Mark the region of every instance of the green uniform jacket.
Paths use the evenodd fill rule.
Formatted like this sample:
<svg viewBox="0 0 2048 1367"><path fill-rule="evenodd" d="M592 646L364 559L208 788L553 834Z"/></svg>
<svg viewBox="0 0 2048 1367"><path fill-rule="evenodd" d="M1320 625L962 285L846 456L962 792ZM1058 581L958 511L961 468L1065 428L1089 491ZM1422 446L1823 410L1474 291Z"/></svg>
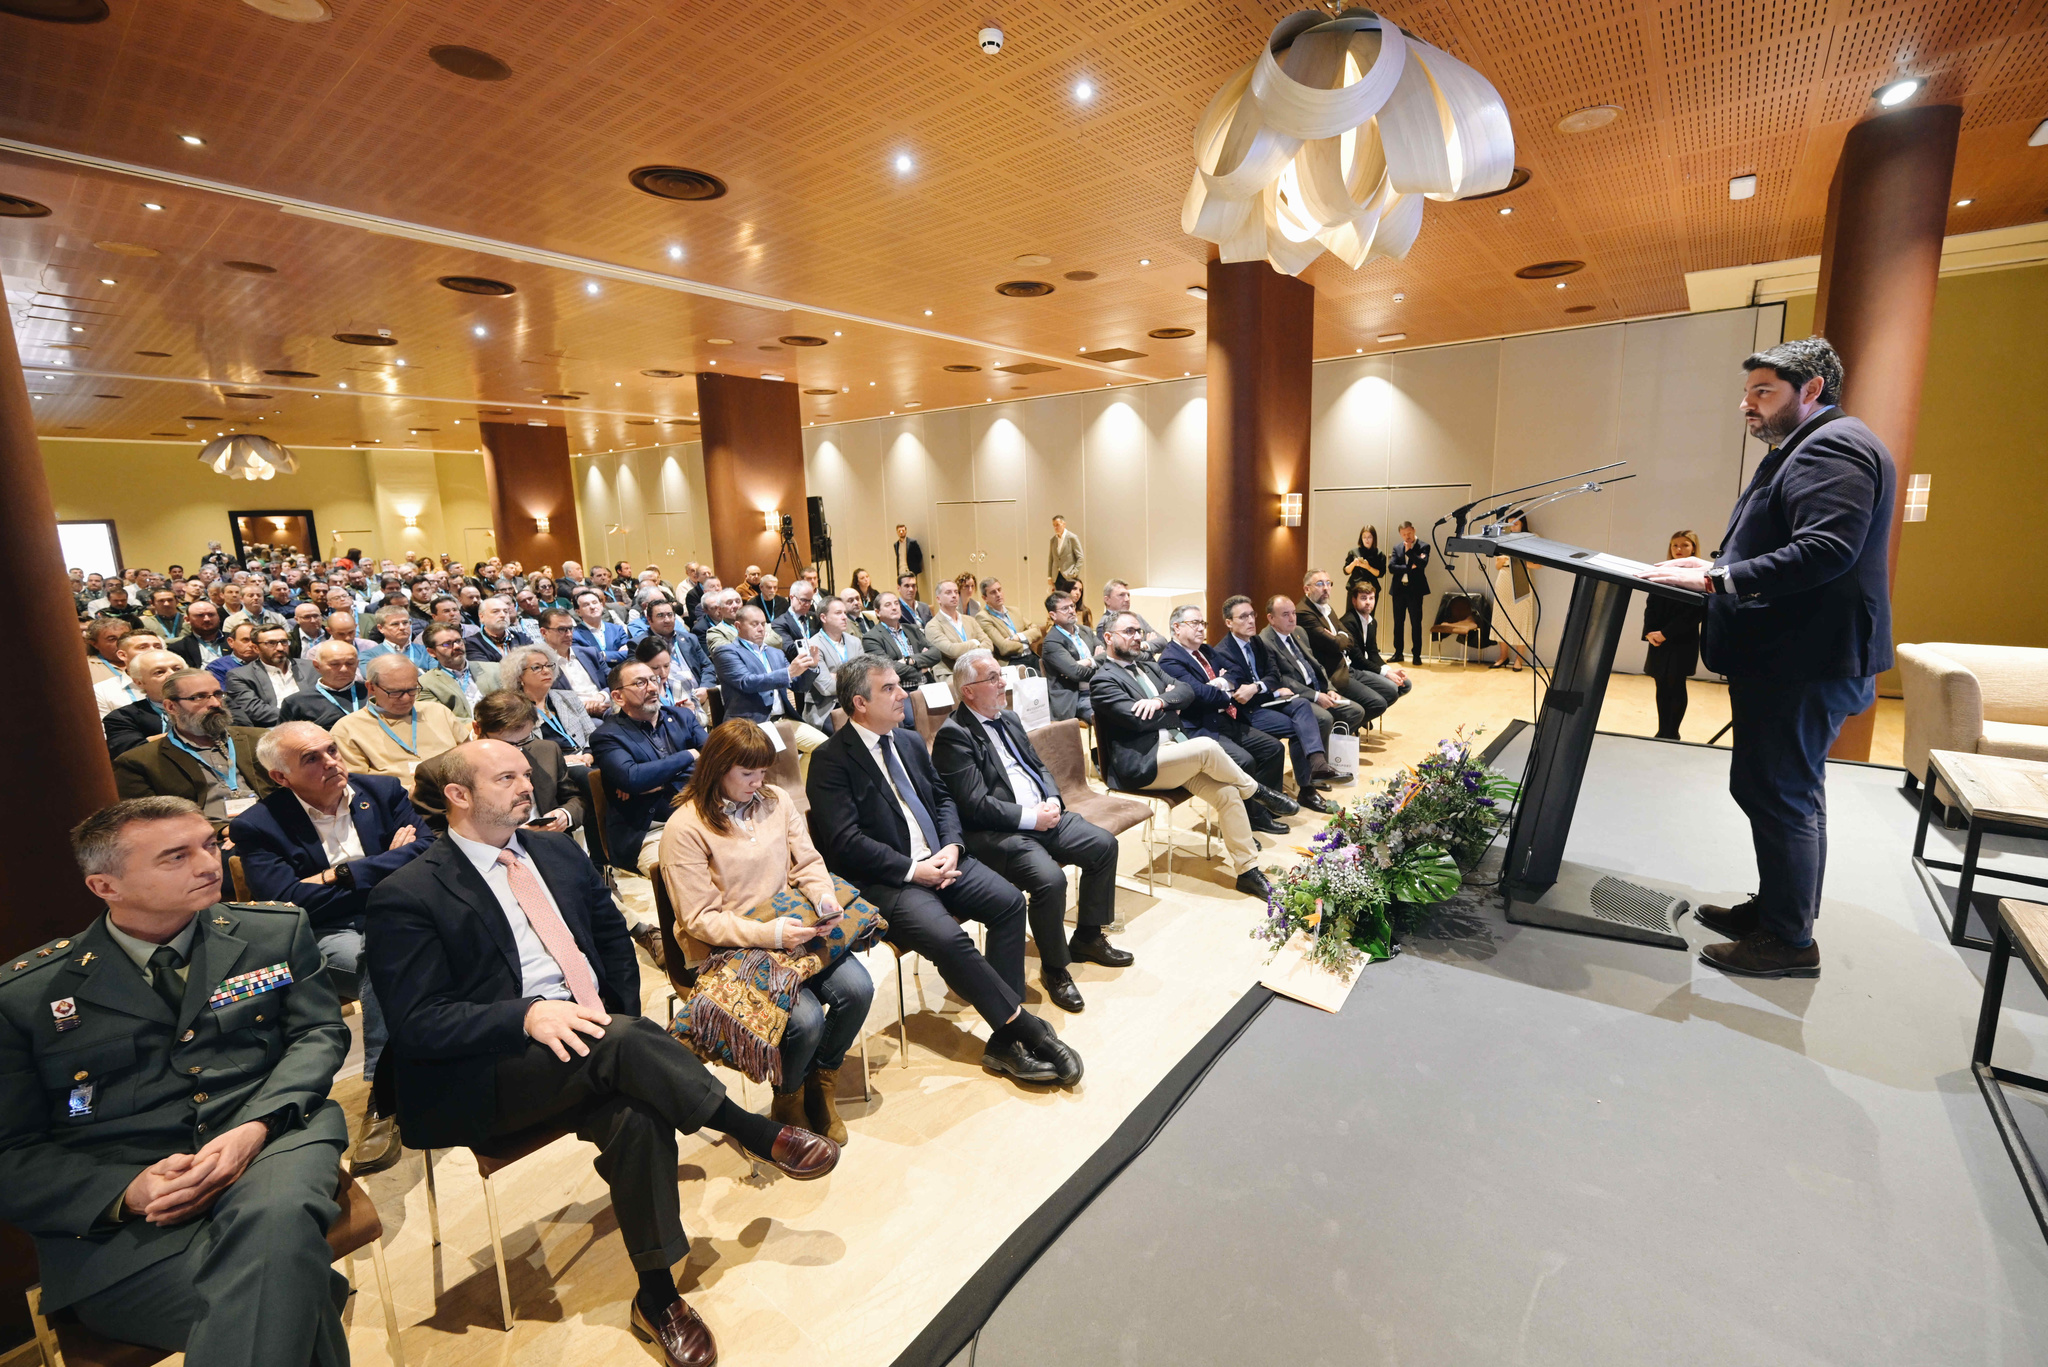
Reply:
<svg viewBox="0 0 2048 1367"><path fill-rule="evenodd" d="M285 904L217 904L199 915L182 1007L175 1017L108 932L104 915L78 934L0 962L0 1216L35 1236L47 1305L61 1309L187 1247L205 1217L164 1229L137 1218L113 1224L106 1215L139 1171L171 1153L191 1153L241 1123L287 1113L268 1150L321 1142L346 1146L346 1124L338 1105L322 1105L351 1041L304 912ZM209 1002L224 981L279 965L288 966L292 980L214 1008ZM75 1024L61 1031L53 1004L75 1014Z"/></svg>

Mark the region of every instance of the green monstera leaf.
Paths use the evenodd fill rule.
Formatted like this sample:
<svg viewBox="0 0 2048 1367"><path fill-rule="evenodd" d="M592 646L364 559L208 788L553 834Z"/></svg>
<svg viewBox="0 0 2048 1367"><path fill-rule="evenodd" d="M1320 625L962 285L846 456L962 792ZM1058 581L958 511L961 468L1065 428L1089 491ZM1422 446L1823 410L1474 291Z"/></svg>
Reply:
<svg viewBox="0 0 2048 1367"><path fill-rule="evenodd" d="M1405 852L1386 873L1388 887L1397 900L1413 905L1428 905L1445 901L1457 892L1462 882L1461 870L1448 852L1436 846L1422 846Z"/></svg>

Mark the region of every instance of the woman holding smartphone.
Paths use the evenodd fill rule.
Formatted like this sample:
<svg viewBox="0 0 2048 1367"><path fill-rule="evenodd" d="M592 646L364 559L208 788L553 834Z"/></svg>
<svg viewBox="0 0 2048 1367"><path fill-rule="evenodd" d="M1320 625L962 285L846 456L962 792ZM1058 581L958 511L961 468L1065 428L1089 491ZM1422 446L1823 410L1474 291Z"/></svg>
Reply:
<svg viewBox="0 0 2048 1367"><path fill-rule="evenodd" d="M1352 597L1361 583L1370 583L1377 594L1386 570L1386 554L1379 548L1376 526L1368 525L1360 528L1357 544L1346 560L1344 569L1347 576L1346 597Z"/></svg>
<svg viewBox="0 0 2048 1367"><path fill-rule="evenodd" d="M761 948L800 952L822 929L794 916L768 921L751 920L747 912L794 887L816 908L826 928L842 914L831 877L811 841L805 817L779 788L764 782L776 749L765 731L752 721L732 718L712 730L662 835L659 863L675 908L677 941L689 966L699 967L718 949ZM782 1088L774 1094L772 1117L844 1143L847 1131L835 1107L837 1075L864 1022L873 996L873 982L859 959L849 952L804 981L794 999L781 1043Z"/></svg>
<svg viewBox="0 0 2048 1367"><path fill-rule="evenodd" d="M1649 643L1644 671L1655 680L1658 727L1655 738L1676 740L1689 702L1687 681L1698 666L1701 633L1705 617L1705 602L1694 604L1650 594L1645 600L1642 638ZM1669 540L1669 559L1699 556L1698 539L1691 530L1674 531Z"/></svg>

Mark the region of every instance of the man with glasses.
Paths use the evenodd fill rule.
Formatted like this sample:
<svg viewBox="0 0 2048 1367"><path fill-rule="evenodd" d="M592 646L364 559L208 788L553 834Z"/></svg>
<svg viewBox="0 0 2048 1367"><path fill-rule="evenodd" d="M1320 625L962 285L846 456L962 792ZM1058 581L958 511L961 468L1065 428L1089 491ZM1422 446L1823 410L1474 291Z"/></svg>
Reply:
<svg viewBox="0 0 2048 1367"><path fill-rule="evenodd" d="M1336 769L1328 761L1325 748L1326 724L1315 712L1313 703L1283 682L1266 641L1258 632L1255 610L1249 597L1236 594L1224 600L1223 609L1228 635L1219 642L1211 656L1239 691L1252 684L1248 699L1239 703L1241 712L1249 704L1249 722L1258 729L1288 743L1298 793L1313 793L1318 783L1349 783L1353 775Z"/></svg>
<svg viewBox="0 0 2048 1367"><path fill-rule="evenodd" d="M807 684L806 675L817 666L817 650L807 642L785 660L780 651L766 644L766 617L757 602L741 605L735 620L736 639L713 649L712 656L727 716L754 720L765 726L780 718L794 722L798 751L806 755L826 740L824 734L802 721L793 690L803 691Z"/></svg>
<svg viewBox="0 0 2048 1367"><path fill-rule="evenodd" d="M866 651L890 659L907 691L932 680L932 667L944 661L943 653L930 644L920 626L906 616L904 603L896 593L884 592L877 601L877 624L864 633L863 644Z"/></svg>
<svg viewBox="0 0 2048 1367"><path fill-rule="evenodd" d="M680 698L690 697L713 682L715 671L701 641L692 633L681 628L674 602L656 593L648 601L643 615L631 628L636 643L652 636L670 656L669 684L672 696Z"/></svg>
<svg viewBox="0 0 2048 1367"><path fill-rule="evenodd" d="M620 872L618 894L634 938L657 965L663 964L662 943L654 913L652 879L658 876L661 833L676 796L681 792L709 735L694 710L663 703L663 681L648 664L635 660L613 667L609 681L616 712L590 734L590 752L597 771L590 780L604 785L607 800L603 833L605 851L611 866Z"/></svg>
<svg viewBox="0 0 2048 1367"><path fill-rule="evenodd" d="M1285 748L1280 741L1252 726L1247 714L1251 711L1252 685L1234 685L1206 642L1206 620L1200 607L1188 604L1173 610L1168 625L1174 639L1157 661L1163 674L1189 687L1193 698L1180 708L1183 728L1190 736L1215 738L1227 754L1260 784L1257 804L1247 808L1254 830L1286 831L1274 818L1294 815L1303 805L1321 813L1328 810L1311 788L1304 791L1300 803L1281 792Z"/></svg>
<svg viewBox="0 0 2048 1367"><path fill-rule="evenodd" d="M160 699L168 728L161 734L125 752L113 763L117 794L124 799L157 796L179 797L196 804L219 831L276 787L257 759L256 744L264 733L261 728L234 726L221 685L207 671L181 670L164 679Z"/></svg>
<svg viewBox="0 0 2048 1367"><path fill-rule="evenodd" d="M470 721L474 704L501 686L499 665L495 663L472 663L468 657L469 638L457 627L437 623L423 634L421 642L435 661L435 665L421 676L422 695L448 708L459 720Z"/></svg>
<svg viewBox="0 0 2048 1367"><path fill-rule="evenodd" d="M468 740L468 728L440 703L421 698L420 671L407 657L389 653L371 661L364 671L371 705L355 711L337 722L332 732L350 772L361 774L385 774L400 779L410 790L417 765Z"/></svg>
<svg viewBox="0 0 2048 1367"><path fill-rule="evenodd" d="M610 695L603 683L610 671L598 665L599 653L595 648L586 648L576 639L572 616L566 609L548 606L540 611L537 628L544 645L553 652L558 664L555 688L573 693L588 716L603 717L610 708Z"/></svg>
<svg viewBox="0 0 2048 1367"><path fill-rule="evenodd" d="M960 702L932 739L932 760L957 807L967 852L1026 894L1031 935L1038 949L1042 985L1051 1002L1069 1012L1081 1012L1085 1003L1067 967L1075 959L1121 969L1133 963L1133 955L1110 944L1104 931L1115 918L1116 839L1111 833L1064 808L1056 781L1032 745L1018 714L1004 707L1004 678L992 652L976 649L955 664L952 681ZM1081 869L1076 930L1070 942L1064 927L1067 892L1065 865Z"/></svg>
<svg viewBox="0 0 2048 1367"><path fill-rule="evenodd" d="M253 634L257 658L228 672L223 681L231 712L239 724L264 728L276 725L281 718L281 707L286 699L313 686L317 671L309 661L291 658L288 629L274 625L259 625Z"/></svg>
<svg viewBox="0 0 2048 1367"><path fill-rule="evenodd" d="M1169 678L1141 654L1146 631L1135 613L1111 613L1102 630L1109 657L1091 681L1102 768L1113 789L1162 790L1184 787L1209 808L1222 835L1236 889L1264 901L1271 891L1256 862L1258 849L1245 804L1259 795L1259 784L1223 750L1216 738L1190 736L1184 728L1179 709L1194 698L1190 686Z"/></svg>

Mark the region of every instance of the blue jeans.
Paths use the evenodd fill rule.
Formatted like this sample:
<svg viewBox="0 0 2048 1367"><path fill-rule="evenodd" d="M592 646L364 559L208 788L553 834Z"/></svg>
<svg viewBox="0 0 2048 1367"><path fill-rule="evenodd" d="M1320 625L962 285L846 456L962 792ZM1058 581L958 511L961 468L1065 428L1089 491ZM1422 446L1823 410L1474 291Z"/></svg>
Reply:
<svg viewBox="0 0 2048 1367"><path fill-rule="evenodd" d="M1759 879L1757 902L1761 927L1795 947L1808 946L1820 905L1826 858L1825 758L1846 719L1869 708L1875 698L1874 677L1791 681L1736 677L1728 681L1734 731L1729 786L1732 797L1750 819Z"/></svg>
<svg viewBox="0 0 2048 1367"><path fill-rule="evenodd" d="M804 982L795 997L782 1041L783 1095L800 1091L806 1076L814 1070L839 1068L865 1020L873 997L873 982L863 964L850 953Z"/></svg>
<svg viewBox="0 0 2048 1367"><path fill-rule="evenodd" d="M358 975L363 1025L364 1060L363 1073L366 1082L373 1080L376 1064L388 1038L388 1031L364 961L365 935L361 929L345 928L316 933L316 940L329 967Z"/></svg>

